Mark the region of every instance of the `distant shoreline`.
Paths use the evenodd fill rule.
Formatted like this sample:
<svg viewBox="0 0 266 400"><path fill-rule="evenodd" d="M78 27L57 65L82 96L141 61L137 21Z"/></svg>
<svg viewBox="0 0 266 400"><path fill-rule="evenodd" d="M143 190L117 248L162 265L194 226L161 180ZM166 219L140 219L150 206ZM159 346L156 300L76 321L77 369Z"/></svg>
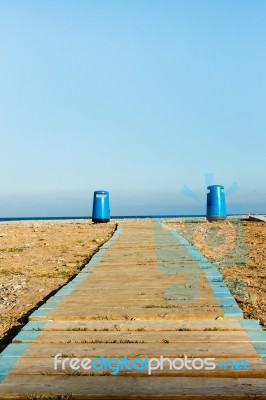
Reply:
<svg viewBox="0 0 266 400"><path fill-rule="evenodd" d="M70 217L23 217L11 218L13 217L0 218L0 222L33 221L56 221L79 220L90 220L93 218L90 216L76 216L72 217L68 216ZM206 215L191 215L185 214L187 215L147 215L125 216L111 216L110 218L111 220L130 219L142 219L153 218L160 219L183 218L206 218ZM228 214L227 217L243 217L247 215L248 214Z"/></svg>

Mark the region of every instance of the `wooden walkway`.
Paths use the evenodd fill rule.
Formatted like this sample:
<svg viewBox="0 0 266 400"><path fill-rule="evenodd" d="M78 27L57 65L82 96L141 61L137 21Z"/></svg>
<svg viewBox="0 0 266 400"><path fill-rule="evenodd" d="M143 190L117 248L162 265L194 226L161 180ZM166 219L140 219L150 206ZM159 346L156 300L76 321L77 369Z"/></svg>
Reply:
<svg viewBox="0 0 266 400"><path fill-rule="evenodd" d="M119 225L114 235L91 260L78 276L30 316L29 322L0 356L0 399L50 399L49 395L61 395L61 399L207 399L234 399L253 398L266 399L266 335L255 320L244 320L242 314L217 269L179 234L169 229L158 221L146 220L142 221L126 221Z"/></svg>

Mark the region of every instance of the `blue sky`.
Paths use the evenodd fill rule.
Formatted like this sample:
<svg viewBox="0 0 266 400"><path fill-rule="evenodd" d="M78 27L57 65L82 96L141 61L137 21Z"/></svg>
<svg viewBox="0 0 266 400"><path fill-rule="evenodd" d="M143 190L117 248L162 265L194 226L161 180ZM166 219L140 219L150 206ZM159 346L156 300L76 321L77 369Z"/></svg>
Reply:
<svg viewBox="0 0 266 400"><path fill-rule="evenodd" d="M223 184L226 191L236 181L237 189L226 196L228 212L266 212L265 162L266 94L266 2L262 0L174 0L44 0L0 0L0 121L1 157L0 217L60 216L91 215L93 191L99 189L110 190L111 215L205 213L206 183ZM195 200L183 190L185 184L200 200Z"/></svg>

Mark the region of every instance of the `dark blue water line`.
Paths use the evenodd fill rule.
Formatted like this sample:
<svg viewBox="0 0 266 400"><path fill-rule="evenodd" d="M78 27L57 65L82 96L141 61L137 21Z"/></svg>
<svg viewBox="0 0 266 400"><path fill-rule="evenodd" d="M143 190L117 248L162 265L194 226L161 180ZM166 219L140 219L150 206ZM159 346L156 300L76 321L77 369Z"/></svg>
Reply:
<svg viewBox="0 0 266 400"><path fill-rule="evenodd" d="M69 216L65 217L21 217L11 218L13 217L0 218L0 222L23 221L47 221L52 220L50 221L57 220L78 220L82 219L87 220L93 218L90 216ZM154 219L179 218L203 218L206 216L204 215L137 215L131 216L133 215L129 215L127 216L111 216L111 219L143 219L150 218ZM228 214L228 216L243 216L243 214Z"/></svg>

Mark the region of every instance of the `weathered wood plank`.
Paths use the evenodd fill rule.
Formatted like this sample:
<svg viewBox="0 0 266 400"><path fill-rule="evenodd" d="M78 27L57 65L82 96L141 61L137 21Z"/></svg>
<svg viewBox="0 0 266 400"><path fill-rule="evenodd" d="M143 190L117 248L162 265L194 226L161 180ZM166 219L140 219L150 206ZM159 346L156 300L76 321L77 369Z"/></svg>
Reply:
<svg viewBox="0 0 266 400"><path fill-rule="evenodd" d="M60 306L64 304L65 308L67 305L64 303L78 303L82 306L89 304L97 303L98 305L103 304L113 304L114 306L117 304L132 304L134 307L138 304L142 306L144 303L157 305L160 304L172 304L177 303L177 300L165 300L164 297L165 297L164 293L160 293L162 301L158 301L158 296L153 295L146 295L142 292L137 295L134 291L132 295L129 291L129 296L119 295L115 296L115 294L111 295L105 294L98 298L94 295L86 296L85 294L82 296L72 295L60 298L54 296L48 299L47 303L52 303L60 301ZM175 296L179 296L180 301L183 299L190 302L192 298L193 299L197 299L197 303L201 303L206 301L210 301L217 304L217 299L211 294L206 294L206 295L195 292L182 292ZM228 295L221 296L221 297L230 299L232 297Z"/></svg>
<svg viewBox="0 0 266 400"><path fill-rule="evenodd" d="M225 315L220 307L212 307L209 309L190 307L176 309L164 308L143 308L145 309L137 308L123 309L119 311L110 307L105 309L90 309L86 310L76 309L67 309L51 310L43 309L33 313L29 318L30 321L37 320L82 320L95 320L100 319L105 320L118 320L123 319L127 320L134 319L142 319L146 320L153 319L171 319L175 320L182 319L203 319L210 318L215 319ZM235 318L240 318L237 314Z"/></svg>
<svg viewBox="0 0 266 400"><path fill-rule="evenodd" d="M253 398L250 396L259 396L260 400L266 399L264 379L228 378L189 378L153 377L112 377L66 376L58 377L50 376L37 377L22 375L16 377L16 386L12 377L7 379L0 387L0 391L2 399L23 398L23 395L30 393L43 394L68 394L70 393L78 399L93 399L106 398L114 400L117 399L152 399L161 400L165 399L169 400L181 398L186 400L199 399L215 400L218 396L229 400L234 399Z"/></svg>
<svg viewBox="0 0 266 400"><path fill-rule="evenodd" d="M116 311L118 309L131 309L160 308L184 308L188 307L191 308L214 307L218 308L219 306L217 301L215 298L203 299L198 299L196 295L190 297L183 295L185 296L180 296L179 302L173 300L165 301L163 298L162 301L152 301L148 300L136 301L117 300L112 302L94 301L95 302L85 301L81 302L77 301L66 301L57 303L56 309L59 310L61 309L64 310L68 307L68 310L76 309L80 309L81 307L85 310L89 312L90 309L109 309L111 308ZM51 303L46 303L42 308L49 308L53 306Z"/></svg>
<svg viewBox="0 0 266 400"><path fill-rule="evenodd" d="M108 329L111 331L132 331L132 332L140 330L151 331L177 331L175 330L183 331L220 331L243 331L244 329L238 320L221 319L215 320L208 319L196 320L191 319L192 320L123 320L118 320L114 321L108 320L97 320L89 321L91 320L61 321L46 321L46 323L43 327L39 321L33 321L24 326L22 330L40 330L47 331L82 330L90 330ZM245 320L245 331L249 330L254 331L261 331L260 325L254 320Z"/></svg>
<svg viewBox="0 0 266 400"><path fill-rule="evenodd" d="M162 369L159 368L152 371L152 376L166 376L179 377L183 376L192 377L208 377L212 378L219 377L234 377L261 378L265 377L266 371L266 364L259 358L250 359L247 364L245 359L237 357L239 358L231 358L228 364L228 359L222 358L217 359L215 363L216 365L215 369L209 370L204 369L198 370L189 370L184 367L181 369L170 368L169 362L165 362ZM26 374L35 375L63 375L67 374L72 375L95 375L102 376L105 374L114 375L115 368L111 369L109 368L100 370L92 367L86 370L81 367L81 368L75 371L71 368L69 362L65 362L63 370L61 363L55 370L54 359L50 357L37 359L38 358L26 358L24 357L16 363L15 367L12 371L12 375ZM117 375L130 376L148 376L148 370L142 370L132 369L131 371L124 369L118 372ZM115 361L110 362L113 368L117 365ZM227 365L227 369L219 366L220 363ZM236 366L241 367L241 369L237 369ZM173 356L170 361L174 360Z"/></svg>
<svg viewBox="0 0 266 400"><path fill-rule="evenodd" d="M103 330L95 332L73 331L69 330L64 332L59 331L55 332L47 331L40 332L33 340L29 332L22 331L13 339L13 343L25 343L29 342L40 343L102 343L126 342L137 343L193 343L219 343L224 344L233 343L237 344L244 343L250 343L250 339L246 332L242 331L242 332L237 331L233 332L229 331L188 331L163 332L141 331L130 332L110 331ZM257 333L253 333L253 342L266 344L266 332L259 332Z"/></svg>
<svg viewBox="0 0 266 400"><path fill-rule="evenodd" d="M51 357L59 353L68 354L73 354L78 357L83 357L90 356L99 357L103 355L106 357L123 357L124 355L139 356L169 356L180 357L184 355L191 357L240 357L245 358L258 357L257 353L252 345L247 343L239 343L236 347L236 343L229 343L225 345L221 343L164 343L162 340L162 343L111 343L51 343L47 344L33 342L29 346L22 357ZM14 345L19 352L19 347L24 345L19 343ZM13 356L13 352L10 356Z"/></svg>

